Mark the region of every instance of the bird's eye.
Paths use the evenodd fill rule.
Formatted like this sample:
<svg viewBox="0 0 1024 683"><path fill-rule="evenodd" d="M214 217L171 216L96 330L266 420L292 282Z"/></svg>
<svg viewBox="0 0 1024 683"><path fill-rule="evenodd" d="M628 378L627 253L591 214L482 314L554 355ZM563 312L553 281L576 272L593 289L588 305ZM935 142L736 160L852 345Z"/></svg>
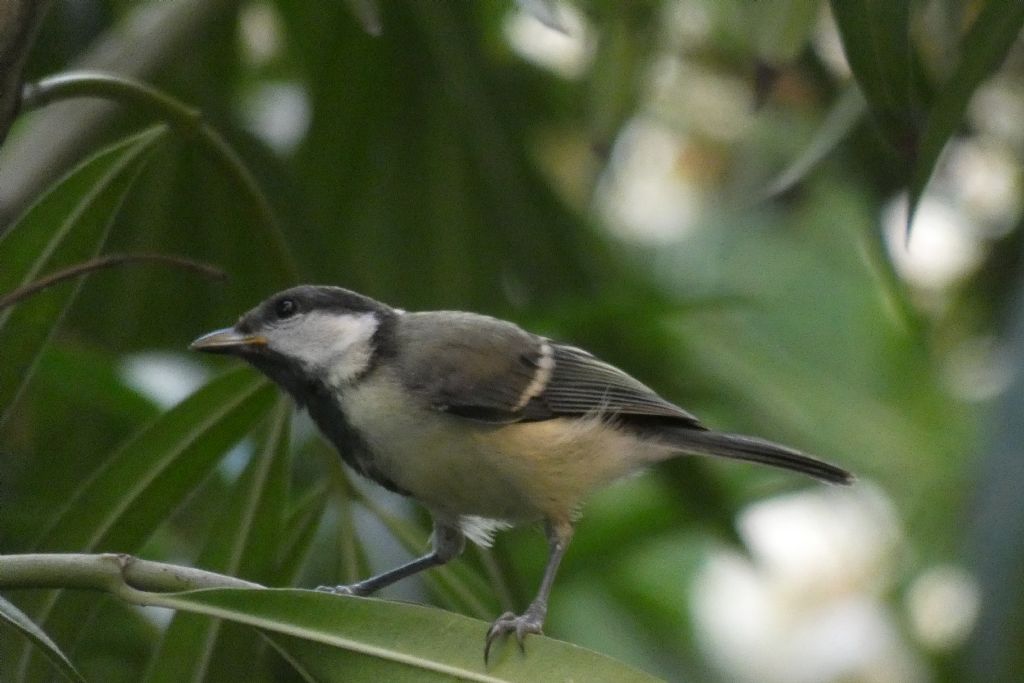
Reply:
<svg viewBox="0 0 1024 683"><path fill-rule="evenodd" d="M298 312L298 306L294 299L286 298L278 301L275 306L275 313L279 319L283 319L288 318L294 315Z"/></svg>

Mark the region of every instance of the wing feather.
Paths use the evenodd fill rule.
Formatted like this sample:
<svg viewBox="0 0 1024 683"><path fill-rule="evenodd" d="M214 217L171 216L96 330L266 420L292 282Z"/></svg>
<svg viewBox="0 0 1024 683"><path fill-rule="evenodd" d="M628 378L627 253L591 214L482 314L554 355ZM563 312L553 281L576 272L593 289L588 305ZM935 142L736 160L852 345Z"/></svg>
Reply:
<svg viewBox="0 0 1024 683"><path fill-rule="evenodd" d="M560 414L601 413L613 415L641 415L674 418L684 425L699 427L699 422L696 417L664 399L651 389L623 371L597 358L584 350L566 345L554 344L555 364L551 379L541 398L553 412Z"/></svg>
<svg viewBox="0 0 1024 683"><path fill-rule="evenodd" d="M640 416L665 418L682 427L703 428L696 417L662 398L648 387L623 371L576 347L556 343L525 331L511 323L472 313L449 313L440 315L433 313L409 313L403 315L397 341L401 346L402 377L409 388L426 399L433 408L476 420L494 423L544 420L564 416L598 414L621 417ZM421 343L424 339L430 339L429 348Z"/></svg>
<svg viewBox="0 0 1024 683"><path fill-rule="evenodd" d="M408 388L425 399L433 408L487 422L514 422L524 419L523 414L529 414L522 398L540 371L546 341L508 322L477 314L457 312L404 313L395 336L401 352L395 355L402 367L400 375Z"/></svg>

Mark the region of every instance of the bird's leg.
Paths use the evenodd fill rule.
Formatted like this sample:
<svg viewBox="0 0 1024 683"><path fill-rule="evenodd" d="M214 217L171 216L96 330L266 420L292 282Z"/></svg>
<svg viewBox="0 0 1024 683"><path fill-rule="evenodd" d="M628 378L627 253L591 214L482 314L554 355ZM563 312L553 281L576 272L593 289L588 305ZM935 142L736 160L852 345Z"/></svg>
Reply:
<svg viewBox="0 0 1024 683"><path fill-rule="evenodd" d="M549 596L560 564L573 534L573 525L567 521L556 522L549 520L546 525L546 529L549 545L549 556L537 595L523 614L517 615L507 611L495 621L487 632L484 656L487 662L491 646L495 640L506 634L515 633L520 649L524 649L524 637L530 633L540 634L547 611Z"/></svg>
<svg viewBox="0 0 1024 683"><path fill-rule="evenodd" d="M352 584L335 586L320 586L316 590L337 594L363 596L369 595L400 580L435 566L443 565L460 554L465 546L465 537L457 526L439 522L435 520L432 541L432 551L428 554L392 569Z"/></svg>

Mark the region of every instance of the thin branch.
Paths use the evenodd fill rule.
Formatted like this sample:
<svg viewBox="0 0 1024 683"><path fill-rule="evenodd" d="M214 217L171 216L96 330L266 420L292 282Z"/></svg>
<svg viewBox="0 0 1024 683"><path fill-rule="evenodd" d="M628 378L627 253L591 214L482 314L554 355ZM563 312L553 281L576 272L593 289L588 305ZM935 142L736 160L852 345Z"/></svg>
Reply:
<svg viewBox="0 0 1024 683"><path fill-rule="evenodd" d="M0 310L13 305L58 283L99 270L130 263L149 262L159 263L194 272L211 279L226 279L227 275L223 270L210 265L179 257L161 254L123 254L101 256L52 273L20 287L6 294L0 296Z"/></svg>
<svg viewBox="0 0 1024 683"><path fill-rule="evenodd" d="M143 82L118 75L87 71L61 73L38 81L25 84L22 93L22 106L24 110L36 109L61 100L86 97L112 100L148 110L151 114L185 130L197 129L202 119L201 112Z"/></svg>

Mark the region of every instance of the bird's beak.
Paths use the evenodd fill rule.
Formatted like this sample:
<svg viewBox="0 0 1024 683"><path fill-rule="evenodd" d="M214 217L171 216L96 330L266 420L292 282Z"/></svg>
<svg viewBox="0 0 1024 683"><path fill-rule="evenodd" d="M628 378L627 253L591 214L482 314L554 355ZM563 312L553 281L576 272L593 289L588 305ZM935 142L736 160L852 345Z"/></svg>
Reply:
<svg viewBox="0 0 1024 683"><path fill-rule="evenodd" d="M212 353L233 354L259 347L267 346L267 339L261 335L243 334L238 332L233 328L226 328L214 331L201 336L192 342L189 347L192 350Z"/></svg>

